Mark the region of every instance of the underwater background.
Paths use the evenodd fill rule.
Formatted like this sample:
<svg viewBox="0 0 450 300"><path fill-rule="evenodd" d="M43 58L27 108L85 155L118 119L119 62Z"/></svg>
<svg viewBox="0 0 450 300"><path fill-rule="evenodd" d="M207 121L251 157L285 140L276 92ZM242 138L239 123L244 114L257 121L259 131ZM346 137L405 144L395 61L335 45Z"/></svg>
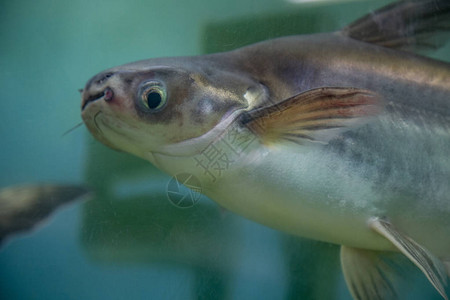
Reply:
<svg viewBox="0 0 450 300"><path fill-rule="evenodd" d="M334 245L294 237L252 222L223 209L203 196L193 207L178 207L168 200L169 177L146 162L103 146L92 137L83 125L64 135L67 130L81 122L79 90L90 77L104 69L121 64L151 57L196 55L228 50L272 37L338 30L357 18L385 4L390 1L212 0L208 1L142 0L85 1L23 0L19 1L2 1L0 5L0 130L1 136L0 187L28 184L84 185L93 190L89 197L80 197L60 208L33 231L10 237L0 245L0 299L291 299L350 299L339 264L339 248ZM422 274L414 268L405 267L401 285L402 299L441 299ZM450 61L449 45L431 55Z"/></svg>

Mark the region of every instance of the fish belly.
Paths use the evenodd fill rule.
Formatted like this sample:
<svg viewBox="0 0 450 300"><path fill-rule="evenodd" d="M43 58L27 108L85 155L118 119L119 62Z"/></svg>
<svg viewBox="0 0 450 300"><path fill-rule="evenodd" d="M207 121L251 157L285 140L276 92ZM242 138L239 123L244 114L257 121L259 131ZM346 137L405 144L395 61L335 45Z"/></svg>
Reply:
<svg viewBox="0 0 450 300"><path fill-rule="evenodd" d="M215 185L205 191L207 195L229 209L261 223L296 235L353 247L377 250L393 250L391 244L370 229L367 224L372 217L386 217L402 231L441 257L450 257L450 163L445 158L450 145L449 138L426 132L422 128L409 124L393 127L392 115L384 115L369 125L343 134L325 145L311 145L283 144L272 146L257 145L221 176Z"/></svg>

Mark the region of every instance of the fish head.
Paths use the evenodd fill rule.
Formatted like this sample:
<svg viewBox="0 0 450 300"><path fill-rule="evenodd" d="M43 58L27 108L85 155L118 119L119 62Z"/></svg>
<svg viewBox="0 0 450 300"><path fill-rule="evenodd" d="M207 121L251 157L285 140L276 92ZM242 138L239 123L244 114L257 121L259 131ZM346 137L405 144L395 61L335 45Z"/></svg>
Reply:
<svg viewBox="0 0 450 300"><path fill-rule="evenodd" d="M109 147L136 155L149 161L149 153L159 153L180 156L192 155L201 151L212 139L217 138L242 110L246 109L262 92L257 92L261 85L242 75L224 71L219 68L203 67L201 63L157 60L151 60L125 65L110 69L96 75L88 81L82 93L82 119L94 137Z"/></svg>

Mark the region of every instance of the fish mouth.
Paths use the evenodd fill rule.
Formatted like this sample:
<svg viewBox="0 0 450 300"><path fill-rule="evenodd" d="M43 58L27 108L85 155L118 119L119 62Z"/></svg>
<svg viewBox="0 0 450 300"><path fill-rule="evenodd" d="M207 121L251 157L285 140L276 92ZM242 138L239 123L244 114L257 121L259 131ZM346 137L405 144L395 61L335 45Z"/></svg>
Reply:
<svg viewBox="0 0 450 300"><path fill-rule="evenodd" d="M105 92L106 90L102 91L102 92L91 95L83 100L82 106L81 109L83 111L89 103L94 102L101 99L105 96Z"/></svg>
<svg viewBox="0 0 450 300"><path fill-rule="evenodd" d="M103 90L103 91L90 95L87 97L83 97L82 105L81 109L83 112L87 105L98 100L105 99L103 100L108 101L112 99L113 95L112 89L108 87Z"/></svg>

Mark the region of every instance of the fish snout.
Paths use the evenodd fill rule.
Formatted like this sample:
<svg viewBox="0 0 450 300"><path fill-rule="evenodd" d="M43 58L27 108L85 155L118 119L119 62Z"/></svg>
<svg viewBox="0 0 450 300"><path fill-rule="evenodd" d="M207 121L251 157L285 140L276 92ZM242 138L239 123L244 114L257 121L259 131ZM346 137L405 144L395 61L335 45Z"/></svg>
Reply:
<svg viewBox="0 0 450 300"><path fill-rule="evenodd" d="M87 83L85 87L82 91L82 97L81 110L83 111L89 103L97 101L102 99L107 102L112 100L114 96L114 92L113 92L112 88L107 85L108 81L115 73L108 72L106 73L101 73L95 76L90 80Z"/></svg>
<svg viewBox="0 0 450 300"><path fill-rule="evenodd" d="M82 107L81 105L82 112L88 104L95 101L103 99L107 102L113 99L114 93L112 89L108 87L107 86L104 90L97 92L90 93L88 92L89 90L83 92L82 99Z"/></svg>

